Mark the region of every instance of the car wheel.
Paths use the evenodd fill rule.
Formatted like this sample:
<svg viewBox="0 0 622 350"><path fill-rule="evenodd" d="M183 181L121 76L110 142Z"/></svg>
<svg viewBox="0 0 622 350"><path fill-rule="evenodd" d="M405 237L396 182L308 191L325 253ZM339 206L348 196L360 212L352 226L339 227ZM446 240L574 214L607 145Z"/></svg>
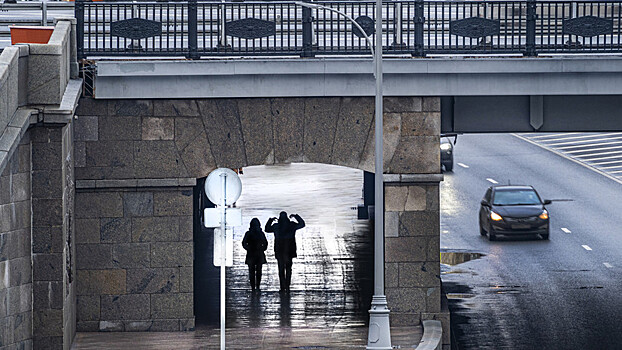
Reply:
<svg viewBox="0 0 622 350"><path fill-rule="evenodd" d="M449 172L453 171L453 162L449 162L451 163L446 163L445 166L446 171L451 171Z"/></svg>
<svg viewBox="0 0 622 350"><path fill-rule="evenodd" d="M549 240L549 234L542 234L541 236L543 240Z"/></svg>
<svg viewBox="0 0 622 350"><path fill-rule="evenodd" d="M484 236L486 235L486 231L483 227L481 223L481 221L479 225L479 230L481 235Z"/></svg>

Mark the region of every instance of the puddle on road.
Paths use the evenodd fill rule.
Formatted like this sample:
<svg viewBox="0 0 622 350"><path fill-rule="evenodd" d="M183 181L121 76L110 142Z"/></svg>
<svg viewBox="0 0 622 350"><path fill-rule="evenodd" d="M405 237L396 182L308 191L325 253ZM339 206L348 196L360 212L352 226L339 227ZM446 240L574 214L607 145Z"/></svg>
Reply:
<svg viewBox="0 0 622 350"><path fill-rule="evenodd" d="M475 294L469 293L446 293L447 300L448 299L466 299L475 297Z"/></svg>
<svg viewBox="0 0 622 350"><path fill-rule="evenodd" d="M485 254L473 252L441 252L440 257L441 263L452 266L460 264L469 261L478 259L485 255Z"/></svg>

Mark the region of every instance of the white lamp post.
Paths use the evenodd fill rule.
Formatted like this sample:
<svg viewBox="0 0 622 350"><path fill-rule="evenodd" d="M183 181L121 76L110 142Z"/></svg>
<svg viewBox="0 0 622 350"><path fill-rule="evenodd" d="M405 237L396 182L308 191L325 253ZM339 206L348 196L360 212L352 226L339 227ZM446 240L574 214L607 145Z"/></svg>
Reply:
<svg viewBox="0 0 622 350"><path fill-rule="evenodd" d="M371 52L374 58L374 73L376 82L375 95L375 187L374 228L375 232L374 245L374 294L371 305L367 350L392 350L390 334L389 313L386 297L384 293L384 201L383 174L383 112L382 101L383 97L382 88L382 0L376 0L376 14L375 29L376 35L375 52L371 39L359 24L347 14L329 7L312 3L296 2L300 6L317 9L323 9L340 14L352 22L366 38L369 44Z"/></svg>

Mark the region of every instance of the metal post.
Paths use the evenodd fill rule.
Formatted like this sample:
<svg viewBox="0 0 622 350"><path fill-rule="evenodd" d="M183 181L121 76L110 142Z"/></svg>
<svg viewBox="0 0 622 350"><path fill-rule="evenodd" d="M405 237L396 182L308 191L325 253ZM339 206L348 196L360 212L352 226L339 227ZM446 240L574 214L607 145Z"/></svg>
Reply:
<svg viewBox="0 0 622 350"><path fill-rule="evenodd" d="M225 295L226 290L225 283L226 274L225 276L226 254L226 179L227 177L225 173L221 174L222 192L223 194L221 204L221 222L220 227L222 235L221 248L220 286L220 349L225 350L225 319L226 321L225 312L226 312L225 305L226 300Z"/></svg>
<svg viewBox="0 0 622 350"><path fill-rule="evenodd" d="M392 349L390 334L389 311L384 293L384 195L383 164L383 109L382 104L383 100L382 83L382 40L383 36L382 23L382 0L376 0L375 20L376 30L376 40L374 60L376 85L375 94L375 175L374 240L374 294L371 306L367 350Z"/></svg>
<svg viewBox="0 0 622 350"><path fill-rule="evenodd" d="M77 57L78 60L85 58L84 53L84 0L76 0L74 5L75 17L77 21L76 28Z"/></svg>
<svg viewBox="0 0 622 350"><path fill-rule="evenodd" d="M402 2L396 2L394 6L394 41L392 45L394 49L404 49L405 45L402 38Z"/></svg>
<svg viewBox="0 0 622 350"><path fill-rule="evenodd" d="M414 51L413 56L420 57L425 57L423 40L424 36L424 24L425 20L424 13L424 0L416 0L415 5L415 15L414 19L415 25Z"/></svg>
<svg viewBox="0 0 622 350"><path fill-rule="evenodd" d="M196 59L200 58L198 54L198 49L197 38L198 34L197 7L197 0L189 0L188 5L188 58L192 59Z"/></svg>
<svg viewBox="0 0 622 350"><path fill-rule="evenodd" d="M220 10L220 14L219 29L220 37L218 45L219 49L227 49L228 47L226 35L226 7L225 0L221 0Z"/></svg>
<svg viewBox="0 0 622 350"><path fill-rule="evenodd" d="M313 50L312 33L312 22L311 9L307 7L302 7L302 29L303 33L302 37L303 41L303 51L300 57L313 57L314 55L312 51Z"/></svg>
<svg viewBox="0 0 622 350"><path fill-rule="evenodd" d="M536 21L537 17L536 10L536 0L527 0L527 6L526 27L527 31L526 44L526 49L525 56L536 56L535 38L536 32Z"/></svg>
<svg viewBox="0 0 622 350"><path fill-rule="evenodd" d="M47 0L42 0L42 19L41 24L42 26L46 26L48 21L47 18Z"/></svg>

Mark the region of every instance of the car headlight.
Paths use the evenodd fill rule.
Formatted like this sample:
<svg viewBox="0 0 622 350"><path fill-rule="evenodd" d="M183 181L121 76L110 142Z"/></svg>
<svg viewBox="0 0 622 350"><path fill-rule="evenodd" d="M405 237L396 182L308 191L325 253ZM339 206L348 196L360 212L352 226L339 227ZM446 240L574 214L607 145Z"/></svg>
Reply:
<svg viewBox="0 0 622 350"><path fill-rule="evenodd" d="M501 221L503 219L500 215L493 211L492 212L491 210L490 215L491 220L496 221Z"/></svg>
<svg viewBox="0 0 622 350"><path fill-rule="evenodd" d="M545 220L549 219L548 211L545 209L539 216L539 218Z"/></svg>
<svg viewBox="0 0 622 350"><path fill-rule="evenodd" d="M451 150L452 147L451 144L447 143L441 143L440 148L441 150L446 151Z"/></svg>

